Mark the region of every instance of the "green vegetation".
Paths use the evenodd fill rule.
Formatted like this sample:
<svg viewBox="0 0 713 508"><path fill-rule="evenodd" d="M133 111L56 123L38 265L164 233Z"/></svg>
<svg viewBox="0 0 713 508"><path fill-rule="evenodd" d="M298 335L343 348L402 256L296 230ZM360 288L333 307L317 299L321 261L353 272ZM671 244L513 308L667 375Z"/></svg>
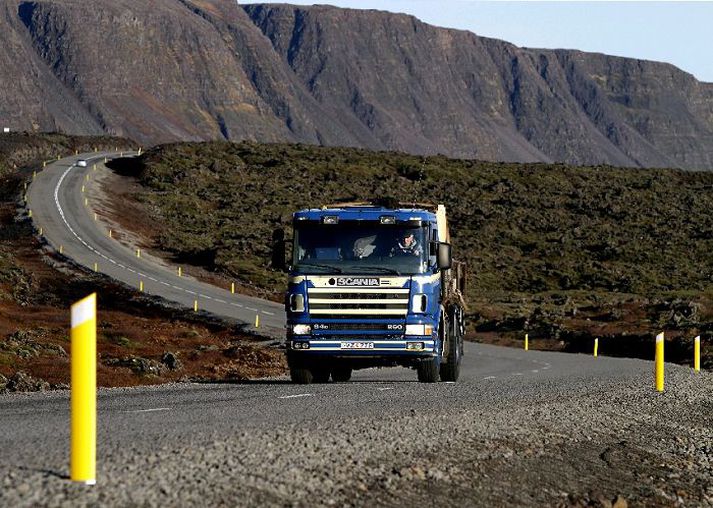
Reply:
<svg viewBox="0 0 713 508"><path fill-rule="evenodd" d="M405 201L445 202L450 214L455 252L470 265L472 296L486 292L605 291L644 294L672 291L702 291L712 286L713 264L713 173L532 164L501 164L348 149L289 145L208 143L171 145L150 151L142 159L141 181L147 188L144 198L163 225L159 247L224 273L264 285L280 280L267 270L271 230L279 224L289 224L291 211L342 199L364 199L389 196Z"/></svg>
<svg viewBox="0 0 713 508"><path fill-rule="evenodd" d="M494 163L361 150L294 145L214 142L165 145L148 151L133 170L146 190L137 198L146 205L158 227L157 246L183 262L189 262L280 294L285 277L269 268L271 231L276 227L289 225L292 211L336 201L391 197L404 201L445 203L449 209L455 254L469 265L468 299L471 304L471 321L483 332L494 331L515 337L527 329L531 334L568 341L593 334L616 337L622 332L647 336L656 326L678 331L683 335L708 331L713 284L713 173L664 169L650 170L603 166L576 167L554 164Z"/></svg>

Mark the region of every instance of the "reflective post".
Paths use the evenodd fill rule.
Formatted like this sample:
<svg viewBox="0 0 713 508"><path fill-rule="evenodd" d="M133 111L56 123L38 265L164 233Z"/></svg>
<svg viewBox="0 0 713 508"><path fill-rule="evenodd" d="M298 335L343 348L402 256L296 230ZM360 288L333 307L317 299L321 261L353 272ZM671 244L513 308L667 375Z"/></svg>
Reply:
<svg viewBox="0 0 713 508"><path fill-rule="evenodd" d="M655 380L656 390L660 392L664 392L664 333L661 333L656 336L655 363Z"/></svg>
<svg viewBox="0 0 713 508"><path fill-rule="evenodd" d="M96 482L96 292L71 306L71 412L70 479L93 486Z"/></svg>

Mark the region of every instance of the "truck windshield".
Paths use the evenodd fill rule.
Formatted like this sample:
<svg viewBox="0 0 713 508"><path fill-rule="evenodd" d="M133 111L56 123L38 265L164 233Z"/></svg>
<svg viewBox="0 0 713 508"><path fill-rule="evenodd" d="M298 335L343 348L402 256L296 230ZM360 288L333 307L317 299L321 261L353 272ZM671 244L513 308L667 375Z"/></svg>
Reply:
<svg viewBox="0 0 713 508"><path fill-rule="evenodd" d="M315 274L342 273L363 273L405 275L425 273L428 267L429 256L427 241L426 228L401 225L391 225L352 223L345 221L338 224L325 225L321 224L302 224L295 228L293 263L294 269L300 273Z"/></svg>

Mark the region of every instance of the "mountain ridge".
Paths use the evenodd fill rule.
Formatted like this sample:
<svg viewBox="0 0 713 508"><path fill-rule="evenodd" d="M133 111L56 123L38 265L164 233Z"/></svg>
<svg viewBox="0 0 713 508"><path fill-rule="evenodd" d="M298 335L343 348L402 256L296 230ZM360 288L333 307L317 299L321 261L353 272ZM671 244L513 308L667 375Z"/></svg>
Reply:
<svg viewBox="0 0 713 508"><path fill-rule="evenodd" d="M412 16L381 11L281 4L239 4L218 0L157 0L149 5L135 0L98 0L90 11L78 0L1 0L0 25L8 41L0 51L0 63L9 71L0 76L0 118L13 129L123 135L147 144L216 139L306 143L506 161L713 169L713 84L698 82L693 76L669 64L579 51L524 48L466 31L429 25Z"/></svg>

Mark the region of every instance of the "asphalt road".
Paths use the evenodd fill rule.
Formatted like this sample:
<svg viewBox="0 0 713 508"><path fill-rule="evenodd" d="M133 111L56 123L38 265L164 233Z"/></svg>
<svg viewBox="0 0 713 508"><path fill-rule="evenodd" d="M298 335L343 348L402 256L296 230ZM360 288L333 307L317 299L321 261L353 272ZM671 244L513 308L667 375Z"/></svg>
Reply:
<svg viewBox="0 0 713 508"><path fill-rule="evenodd" d="M711 506L713 502L713 428L711 420L713 377L708 372L696 376L683 366L667 365L667 391L661 395L653 390L651 362L517 350L470 343L461 381L457 383L420 384L412 370L396 369L358 371L351 382L300 386L278 379L239 384L180 384L144 388L99 390L98 483L92 488L68 482L68 396L66 392L0 395L0 506L47 506L107 505L126 506L397 506L426 504L444 506L612 506L603 502L621 494L633 506ZM578 499L599 500L603 503L577 504Z"/></svg>
<svg viewBox="0 0 713 508"><path fill-rule="evenodd" d="M143 291L150 295L156 295L185 307L191 313L196 302L200 311L244 324L246 329L277 338L283 338L285 318L282 305L252 297L232 293L226 288L219 288L185 276L179 277L176 268L154 262L144 253L138 258L137 253L109 236L109 231L94 219L93 203L88 194L96 176L93 166L97 163L97 171L107 171L103 164L105 157L115 157L119 153L102 153L81 154L49 163L45 169L37 173L27 192L27 208L32 211L32 218L36 228L42 228L42 234L53 249L88 269L93 270L96 262L97 270L138 290L143 282ZM76 166L77 160L88 160L87 168ZM259 314L259 331L253 327Z"/></svg>
<svg viewBox="0 0 713 508"><path fill-rule="evenodd" d="M713 506L713 376L709 373L693 374L689 368L666 364L667 386L663 395L653 390L653 364L648 361L588 356L518 350L468 343L458 383L418 384L414 370L376 369L355 372L352 382L300 386L278 378L239 384L182 384L143 388L99 390L98 484L92 488L68 483L68 392L0 395L0 506L66 506L104 504L126 506L204 505L355 506L426 504L472 506L605 506L617 494L634 504ZM81 188L86 171L72 166L73 158L53 164L37 176L27 195L34 219L50 243L77 262L89 267L99 260L102 271L135 287L140 276L147 281L145 290L191 307L195 295L215 314L251 322L256 308L275 331L283 320L280 306L236 295L187 278L178 278L170 269L153 264L113 241L97 227L84 205Z"/></svg>

